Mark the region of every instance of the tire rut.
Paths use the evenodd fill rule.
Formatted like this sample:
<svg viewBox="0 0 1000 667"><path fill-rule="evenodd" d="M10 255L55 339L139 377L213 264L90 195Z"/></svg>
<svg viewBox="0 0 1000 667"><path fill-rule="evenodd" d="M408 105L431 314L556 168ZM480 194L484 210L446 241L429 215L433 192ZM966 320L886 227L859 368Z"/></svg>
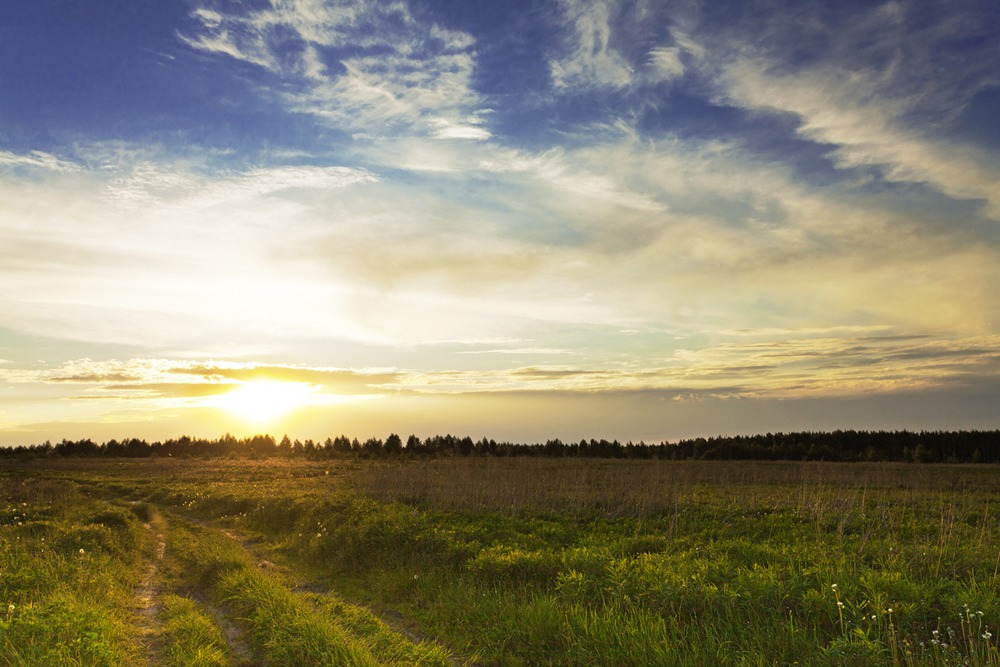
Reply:
<svg viewBox="0 0 1000 667"><path fill-rule="evenodd" d="M269 560L262 555L259 548L260 540L247 537L225 528L218 528L226 537L236 542L253 557L259 568L273 571L281 575L286 581L293 582L289 587L294 592L325 596L337 595L329 586L313 583L301 583L298 577L293 575L288 567ZM351 602L352 605L365 609L392 631L415 644L423 642L433 642L434 640L421 634L408 623L403 615L397 612L355 602ZM448 659L449 664L460 666L468 662L453 654Z"/></svg>
<svg viewBox="0 0 1000 667"><path fill-rule="evenodd" d="M142 579L136 589L135 607L138 613L140 640L146 654L147 664L152 667L165 664L165 648L163 644L160 600L165 591L160 579L160 572L167 554L167 542L168 524L165 517L155 509L150 508L149 521L142 523L146 530L155 531L155 549ZM233 661L233 667L260 667L261 663L255 658L238 625L220 608L213 604L197 591L183 592L200 604L222 632Z"/></svg>
<svg viewBox="0 0 1000 667"><path fill-rule="evenodd" d="M141 645L145 648L148 664L153 665L163 664L163 647L161 641L160 605L159 601L162 591L159 582L160 567L166 552L166 526L162 516L155 512L150 515L149 521L143 523L144 530L154 531L155 549L136 591L135 598L135 606L139 619L139 633Z"/></svg>
<svg viewBox="0 0 1000 667"><path fill-rule="evenodd" d="M184 592L187 596L200 604L223 634L235 667L261 667L262 663L258 660L246 639L244 631L227 613L223 608L215 604L201 591L189 591ZM217 530L203 520L187 517L188 521L203 530Z"/></svg>

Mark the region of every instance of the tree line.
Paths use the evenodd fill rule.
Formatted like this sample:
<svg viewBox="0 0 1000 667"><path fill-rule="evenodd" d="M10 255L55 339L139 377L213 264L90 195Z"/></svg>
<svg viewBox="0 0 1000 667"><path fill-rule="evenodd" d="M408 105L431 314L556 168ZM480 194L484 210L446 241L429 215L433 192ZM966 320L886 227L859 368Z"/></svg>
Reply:
<svg viewBox="0 0 1000 667"><path fill-rule="evenodd" d="M286 435L279 440L266 434L239 439L228 433L215 440L187 436L155 442L134 438L97 443L90 439L74 440L0 448L0 457L136 457L247 457L364 458L478 456L514 456L689 460L755 460L856 462L863 461L886 461L924 463L1000 463L1000 431L868 431L838 430L830 432L767 433L750 436L717 436L651 444L590 439L572 443L554 439L535 444L504 442L483 438L477 441L468 436L438 435L423 439L411 434L405 441L394 433L385 438L353 439L343 435L323 441L291 439Z"/></svg>

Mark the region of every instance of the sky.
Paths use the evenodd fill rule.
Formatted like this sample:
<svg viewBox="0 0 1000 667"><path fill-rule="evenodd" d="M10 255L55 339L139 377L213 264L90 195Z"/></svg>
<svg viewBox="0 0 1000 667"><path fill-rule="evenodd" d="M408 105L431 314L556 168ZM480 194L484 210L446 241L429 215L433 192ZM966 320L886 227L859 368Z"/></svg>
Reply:
<svg viewBox="0 0 1000 667"><path fill-rule="evenodd" d="M72 439L282 434L303 438L452 434L526 442L599 438L652 442L698 436L837 429L991 429L1000 427L1000 11L997 1L633 0L384 0L10 0L0 23L0 446Z"/></svg>

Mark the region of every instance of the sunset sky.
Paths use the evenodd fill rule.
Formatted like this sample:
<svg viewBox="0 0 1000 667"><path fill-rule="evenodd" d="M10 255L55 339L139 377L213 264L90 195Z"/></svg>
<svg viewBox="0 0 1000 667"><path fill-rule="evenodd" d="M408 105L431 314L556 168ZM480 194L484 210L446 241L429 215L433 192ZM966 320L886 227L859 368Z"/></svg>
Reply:
<svg viewBox="0 0 1000 667"><path fill-rule="evenodd" d="M287 434L298 437L458 434L526 442L592 437L650 442L691 436L799 430L999 428L1000 414L1000 5L994 0L934 2L465 0L339 1L9 0L0 19L0 444L29 444L51 439Z"/></svg>

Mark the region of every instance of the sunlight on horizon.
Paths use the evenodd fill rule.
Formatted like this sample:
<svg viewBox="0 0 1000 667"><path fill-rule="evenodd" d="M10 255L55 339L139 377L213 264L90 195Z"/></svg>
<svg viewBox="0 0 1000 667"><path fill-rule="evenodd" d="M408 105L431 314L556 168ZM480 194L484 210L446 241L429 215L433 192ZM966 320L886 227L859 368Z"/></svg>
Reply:
<svg viewBox="0 0 1000 667"><path fill-rule="evenodd" d="M313 404L312 397L320 390L319 386L298 382L288 382L264 380L247 382L220 396L214 401L213 405L244 421L256 423L265 423L280 419L298 409Z"/></svg>

